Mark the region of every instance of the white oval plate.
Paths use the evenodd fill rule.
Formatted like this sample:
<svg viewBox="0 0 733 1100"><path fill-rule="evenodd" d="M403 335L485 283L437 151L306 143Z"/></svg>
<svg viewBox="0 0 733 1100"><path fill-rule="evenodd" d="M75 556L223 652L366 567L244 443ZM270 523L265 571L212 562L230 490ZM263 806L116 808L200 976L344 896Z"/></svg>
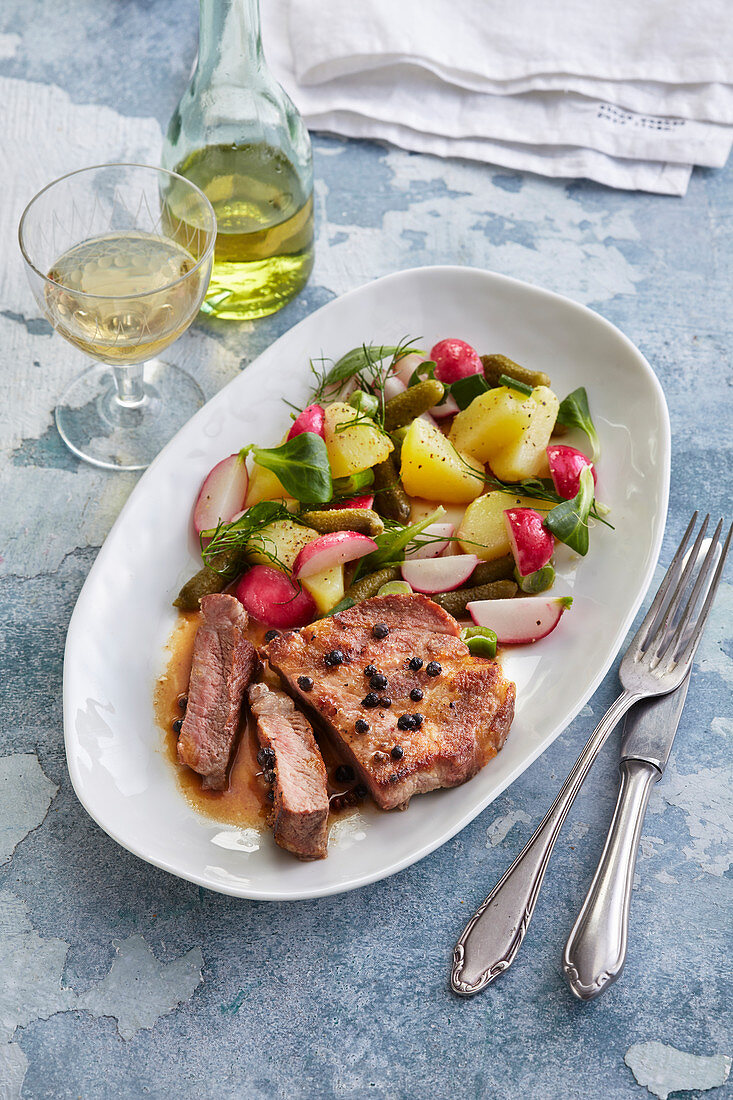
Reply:
<svg viewBox="0 0 733 1100"><path fill-rule="evenodd" d="M64 673L64 723L68 766L78 798L98 824L119 843L148 862L212 890L248 898L286 900L338 893L384 878L432 852L472 820L545 750L588 701L610 666L649 584L661 544L668 499L670 443L668 413L660 386L644 357L614 326L578 303L513 279L475 269L436 266L405 271L377 280L324 306L284 335L194 416L160 454L131 495L100 552L79 597L68 631ZM225 826L195 812L181 793L152 712L154 684L166 664L165 644L176 621L171 602L183 580L199 567L190 513L202 479L215 462L249 442L272 446L282 435L289 413L281 398L303 403L311 386L309 358L336 357L362 342L396 344L408 334L428 348L441 337L459 336L483 351L497 351L550 374L559 397L585 384L603 449L599 470L599 497L610 506L616 530L594 528L588 558L559 567L558 592L572 592L575 602L554 633L534 646L516 647L504 658L505 673L517 682L517 714L504 750L466 786L416 797L406 813L388 814L366 808L333 828L327 861L303 864L278 849L269 835Z"/></svg>

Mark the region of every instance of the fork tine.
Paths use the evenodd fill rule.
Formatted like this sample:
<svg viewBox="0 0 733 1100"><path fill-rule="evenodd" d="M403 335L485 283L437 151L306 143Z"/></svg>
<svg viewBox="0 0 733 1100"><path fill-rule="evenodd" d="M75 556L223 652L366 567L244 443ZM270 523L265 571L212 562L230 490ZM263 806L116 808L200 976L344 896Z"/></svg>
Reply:
<svg viewBox="0 0 733 1100"><path fill-rule="evenodd" d="M676 661L678 665L682 664L687 666L691 663L697 648L718 588L733 535L733 523L728 531L721 553L719 562L711 583L703 606L698 616L693 634L683 650L679 655L675 654Z"/></svg>
<svg viewBox="0 0 733 1100"><path fill-rule="evenodd" d="M666 594L672 582L676 582L680 566L685 553L690 536L698 519L698 512L695 510L687 529L664 576L657 593L631 644L636 644L638 650L643 652L651 630L664 604Z"/></svg>
<svg viewBox="0 0 733 1100"><path fill-rule="evenodd" d="M659 661L669 652L674 652L680 648L685 635L686 628L691 619L701 593L705 590L711 575L715 567L719 540L723 522L722 518L718 523L699 569L697 577L682 614L677 623L661 641L656 656ZM694 551L689 555L692 560Z"/></svg>
<svg viewBox="0 0 733 1100"><path fill-rule="evenodd" d="M703 521L700 530L690 551L681 574L676 581L675 586L668 600L660 622L655 623L653 634L646 640L644 650L655 650L657 646L660 646L666 636L673 618L680 606L690 577L698 559L701 544L705 535L710 518L708 514Z"/></svg>

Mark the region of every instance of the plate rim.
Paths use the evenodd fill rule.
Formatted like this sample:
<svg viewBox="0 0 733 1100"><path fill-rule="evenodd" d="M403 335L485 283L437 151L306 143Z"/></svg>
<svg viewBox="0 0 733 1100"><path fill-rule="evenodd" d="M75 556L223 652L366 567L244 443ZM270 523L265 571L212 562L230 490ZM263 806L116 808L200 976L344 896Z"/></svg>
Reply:
<svg viewBox="0 0 733 1100"><path fill-rule="evenodd" d="M574 299L531 282L488 269L459 265L434 264L402 269L368 281L336 297L310 313L269 344L241 371L215 393L182 427L162 449L131 491L103 542L80 591L68 624L63 661L63 722L66 763L74 792L85 811L105 833L123 848L144 861L176 877L216 892L245 900L293 902L342 894L385 879L418 862L440 848L474 820L546 751L572 722L594 694L613 664L650 586L661 550L667 520L671 471L671 430L668 406L661 384L648 360L625 333L601 314ZM126 841L116 828L103 823L87 804L77 758L71 751L73 729L70 698L71 654L93 576L104 566L114 532L123 522L137 495L184 430L198 417L203 417L212 402L244 376L247 369L319 315L325 315L338 304L372 286L424 273L432 272L445 276L474 275L535 292L584 316L588 315L619 338L649 381L656 395L660 414L660 505L646 570L634 600L614 636L608 660L601 666L576 705L506 777L500 786L441 832L408 854L381 869L353 875L345 882L288 891L259 890L249 885L244 888L213 882L195 871L185 872L171 865L166 859L147 853L137 844Z"/></svg>

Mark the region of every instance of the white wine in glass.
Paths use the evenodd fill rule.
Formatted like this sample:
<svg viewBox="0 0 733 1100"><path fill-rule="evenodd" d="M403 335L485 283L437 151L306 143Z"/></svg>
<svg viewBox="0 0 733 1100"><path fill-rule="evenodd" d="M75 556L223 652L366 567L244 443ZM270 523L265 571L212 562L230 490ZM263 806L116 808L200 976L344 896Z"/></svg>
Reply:
<svg viewBox="0 0 733 1100"><path fill-rule="evenodd" d="M74 453L98 466L116 469L142 469L204 401L199 386L184 370L155 358L187 329L198 312L209 282L215 236L215 218L209 202L193 184L174 174L142 166L110 165L76 172L50 185L30 203L21 220L20 241L31 286L48 319L67 341L99 362L69 386L54 414L61 436Z"/></svg>

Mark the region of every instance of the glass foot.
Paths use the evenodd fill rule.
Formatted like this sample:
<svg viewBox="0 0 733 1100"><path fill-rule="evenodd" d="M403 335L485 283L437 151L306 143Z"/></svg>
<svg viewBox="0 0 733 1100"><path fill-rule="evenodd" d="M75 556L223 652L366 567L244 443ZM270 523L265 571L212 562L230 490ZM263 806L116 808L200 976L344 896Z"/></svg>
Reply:
<svg viewBox="0 0 733 1100"><path fill-rule="evenodd" d="M72 452L85 461L104 469L135 471L145 469L164 446L205 402L202 390L190 375L174 365L155 359L144 364L144 400L132 408L118 401L112 368L98 363L74 381L64 393L55 411L56 424L61 437Z"/></svg>

